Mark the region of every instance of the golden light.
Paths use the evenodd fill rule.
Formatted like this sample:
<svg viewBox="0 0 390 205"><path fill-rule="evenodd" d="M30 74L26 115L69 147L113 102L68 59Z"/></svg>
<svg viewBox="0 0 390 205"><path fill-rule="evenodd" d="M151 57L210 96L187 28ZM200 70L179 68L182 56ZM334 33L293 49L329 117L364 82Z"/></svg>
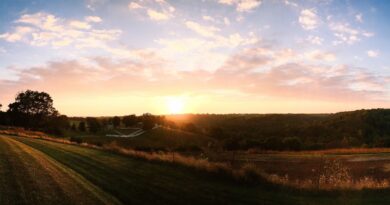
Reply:
<svg viewBox="0 0 390 205"><path fill-rule="evenodd" d="M168 110L169 114L180 114L184 112L184 108L185 104L184 99L181 97L170 97L166 99L167 112Z"/></svg>

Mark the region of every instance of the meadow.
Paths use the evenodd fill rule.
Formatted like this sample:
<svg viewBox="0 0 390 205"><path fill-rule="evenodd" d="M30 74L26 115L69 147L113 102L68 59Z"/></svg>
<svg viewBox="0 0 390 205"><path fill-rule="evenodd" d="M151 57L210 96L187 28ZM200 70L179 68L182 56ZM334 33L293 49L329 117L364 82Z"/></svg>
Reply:
<svg viewBox="0 0 390 205"><path fill-rule="evenodd" d="M388 166L387 158L389 154L380 152L368 154L337 155L333 153L329 155L278 153L249 154L257 160L256 167L272 174L272 168L280 167L277 171L281 175L285 172L290 174L300 172L296 179L287 182L281 178L273 177L269 174L253 176L261 172L253 172L253 166L246 166L246 172L230 172L226 170L244 170L225 164L217 164L199 160L182 157L178 155L172 160L169 155L144 153L121 149L104 149L100 147L73 144L69 141L57 142L36 138L2 135L0 139L1 153L1 173L0 204L12 204L16 201L20 204L149 204L299 204L384 204L390 202L388 184L374 184L367 187L335 187L328 189L307 188L295 186L292 182L307 174L311 166L309 162L318 166L315 161L324 158L336 158L353 162L361 162L360 167L372 167L372 163L377 164L377 168ZM249 155L237 155L237 162L249 159ZM336 174L343 170L330 166ZM303 166L303 161L308 161L309 165ZM382 169L383 173L387 174L386 170Z"/></svg>

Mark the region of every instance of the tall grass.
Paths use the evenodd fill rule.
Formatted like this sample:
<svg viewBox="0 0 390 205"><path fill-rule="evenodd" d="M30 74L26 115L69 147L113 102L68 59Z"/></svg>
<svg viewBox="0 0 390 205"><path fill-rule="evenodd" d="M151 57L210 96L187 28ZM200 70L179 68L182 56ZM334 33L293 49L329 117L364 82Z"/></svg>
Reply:
<svg viewBox="0 0 390 205"><path fill-rule="evenodd" d="M40 132L34 132L21 129L11 129L9 130L0 130L0 134L10 135L31 138L41 139L49 141L86 147L108 151L144 160L170 163L193 168L197 170L202 171L220 176L225 176L241 182L252 183L269 182L275 184L301 189L332 190L350 190L373 189L380 189L389 188L390 184L388 180L377 180L370 177L364 177L357 179L352 178L349 169L338 160L326 160L319 171L317 179L309 179L295 180L289 179L288 175L280 176L264 172L261 168L252 163L247 163L239 167L233 167L231 164L223 162L212 162L206 159L191 157L193 156L184 156L175 152L150 152L138 151L121 147L115 142L98 146L85 143L79 143L65 139L52 137ZM317 151L315 153L321 153Z"/></svg>
<svg viewBox="0 0 390 205"><path fill-rule="evenodd" d="M342 161L335 159L326 159L324 164L319 171L318 177L316 179L294 180L290 180L287 175L283 176L273 175L275 174L267 175L268 174L262 175L270 181L274 183L297 188L306 189L331 190L350 190L373 189L380 189L389 188L390 186L389 180L386 179L380 180L375 179L371 177L364 177L355 179L351 176L349 168L343 165Z"/></svg>

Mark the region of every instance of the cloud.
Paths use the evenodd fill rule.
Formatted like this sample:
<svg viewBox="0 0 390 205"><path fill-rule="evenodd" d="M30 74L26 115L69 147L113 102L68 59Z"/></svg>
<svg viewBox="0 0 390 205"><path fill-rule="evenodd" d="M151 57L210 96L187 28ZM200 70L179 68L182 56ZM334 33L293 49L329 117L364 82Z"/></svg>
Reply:
<svg viewBox="0 0 390 205"><path fill-rule="evenodd" d="M227 34L223 35L218 33L221 29L213 26L206 26L196 22L192 21L186 21L185 24L186 27L191 30L206 38L210 38L210 44L214 45L215 48L227 47L232 48L239 46L244 46L254 44L258 42L259 42L259 38L254 34L256 33L250 32L247 36L243 36L239 33Z"/></svg>
<svg viewBox="0 0 390 205"><path fill-rule="evenodd" d="M262 1L260 0L219 0L217 1L221 4L229 5L233 5L235 6L237 11L240 12L248 12L252 10L261 5Z"/></svg>
<svg viewBox="0 0 390 205"><path fill-rule="evenodd" d="M82 20L69 20L57 17L51 14L42 12L31 14L25 14L15 21L16 27L11 31L0 35L0 38L10 42L23 42L31 45L32 46L49 46L55 48L69 46L80 49L81 48L103 48L107 46L107 43L118 38L122 31L115 29L110 29L106 30L102 29L94 29L92 24L102 22L101 18L96 16L87 16L84 21Z"/></svg>
<svg viewBox="0 0 390 205"><path fill-rule="evenodd" d="M375 34L373 33L353 28L347 23L333 22L332 21L329 25L330 30L333 31L334 36L339 39L333 42L335 45L343 43L346 43L351 45L355 43L360 41L364 37L371 37Z"/></svg>
<svg viewBox="0 0 390 205"><path fill-rule="evenodd" d="M363 15L360 13L355 15L355 20L360 23L363 23Z"/></svg>
<svg viewBox="0 0 390 205"><path fill-rule="evenodd" d="M229 18L225 17L224 18L224 24L226 25L230 25L230 21Z"/></svg>
<svg viewBox="0 0 390 205"><path fill-rule="evenodd" d="M17 26L12 33L7 32L7 33L0 34L0 39L3 39L9 42L14 42L21 41L29 34L33 31L33 28L22 26Z"/></svg>
<svg viewBox="0 0 390 205"><path fill-rule="evenodd" d="M99 7L105 4L108 0L86 0L86 7L91 10L94 11Z"/></svg>
<svg viewBox="0 0 390 205"><path fill-rule="evenodd" d="M373 102L378 100L389 103L387 96L390 83L389 76L378 76L364 71L364 69L346 65L325 65L326 61L319 63L313 62L309 63L295 51L291 49L285 49L275 50L269 47L255 46L238 50L231 55L224 56L217 61L212 50L206 49L215 46L207 40L197 39L175 39L170 41L162 40L158 42L165 47L161 50L130 50L136 58L117 60L102 57L88 58L84 60L70 60L51 62L45 65L15 70L16 80L0 80L0 98L11 100L16 92L26 89L42 90L51 93L56 101L61 103L59 109L66 112L75 108L90 105L87 99L97 99L108 102L117 96L121 96L121 102L127 105L137 102L131 97L138 96L143 100L153 98L153 96L167 96L185 92L195 96L205 96L213 100L209 102L216 106L226 106L225 102L236 98L239 102L243 99L262 104L255 99L266 98L271 104L281 100L286 104L298 100L314 102L315 101L340 103L355 102ZM181 67L188 60L192 61L186 65L196 66L192 69L172 69L174 65ZM176 55L176 61L169 61L168 56L172 50L172 55ZM317 53L313 58L328 58L321 55ZM83 99L72 104L76 98ZM211 65L216 69L205 69Z"/></svg>
<svg viewBox="0 0 390 205"><path fill-rule="evenodd" d="M96 16L87 16L85 19L87 22L98 23L102 22L102 19L100 17Z"/></svg>
<svg viewBox="0 0 390 205"><path fill-rule="evenodd" d="M87 30L91 28L91 25L86 22L80 21L71 21L69 24L70 26L75 28L78 29L87 29Z"/></svg>
<svg viewBox="0 0 390 205"><path fill-rule="evenodd" d="M313 51L312 51L304 53L304 55L307 59L312 60L329 61L334 61L336 60L336 56L333 53L320 51L321 50L315 50Z"/></svg>
<svg viewBox="0 0 390 205"><path fill-rule="evenodd" d="M215 19L213 17L205 15L203 15L202 18L203 20L208 21L215 21Z"/></svg>
<svg viewBox="0 0 390 205"><path fill-rule="evenodd" d="M219 31L221 29L211 26L205 26L201 25L198 23L191 21L186 21L185 23L186 27L201 35L205 37L211 37L215 36L215 32Z"/></svg>
<svg viewBox="0 0 390 205"><path fill-rule="evenodd" d="M143 8L144 7L139 4L135 2L130 2L128 6L128 7L130 10L139 9Z"/></svg>
<svg viewBox="0 0 390 205"><path fill-rule="evenodd" d="M376 76L372 74L365 72L360 69L345 65L333 65L333 66L318 64L313 65L305 63L305 61L298 61L294 63L288 62L272 66L269 62L274 62L276 55L269 55L278 52L257 48L257 52L252 52L244 51L231 57L227 62L232 62L225 65L216 77L221 85L224 80L231 83L222 84L228 88L239 88L242 92L255 93L260 93L264 95L309 99L334 100L359 99L360 94L363 100L384 100L389 90L385 87L390 84L385 77ZM368 85L365 89L363 85Z"/></svg>
<svg viewBox="0 0 390 205"><path fill-rule="evenodd" d="M372 58L375 58L379 56L379 51L372 50L368 50L367 53L368 56Z"/></svg>
<svg viewBox="0 0 390 205"><path fill-rule="evenodd" d="M316 10L312 9L305 9L301 11L299 18L299 22L301 25L305 30L312 30L318 27L319 23L319 19L317 15Z"/></svg>
<svg viewBox="0 0 390 205"><path fill-rule="evenodd" d="M159 0L147 1L137 0L139 1L134 1L128 4L128 9L134 11L138 11L146 14L149 18L150 19L154 21L166 21L174 17L174 13L176 9L167 2L163 0Z"/></svg>
<svg viewBox="0 0 390 205"><path fill-rule="evenodd" d="M287 0L284 1L285 5L286 5L294 7L299 7L299 5L295 2Z"/></svg>
<svg viewBox="0 0 390 205"><path fill-rule="evenodd" d="M324 41L324 39L318 36L314 36L310 35L311 36L308 36L306 40L312 44L317 45L322 45L322 44Z"/></svg>
<svg viewBox="0 0 390 205"><path fill-rule="evenodd" d="M162 12L158 12L158 11L152 9L148 9L147 12L147 13L151 20L161 21L167 20L171 17L167 14Z"/></svg>

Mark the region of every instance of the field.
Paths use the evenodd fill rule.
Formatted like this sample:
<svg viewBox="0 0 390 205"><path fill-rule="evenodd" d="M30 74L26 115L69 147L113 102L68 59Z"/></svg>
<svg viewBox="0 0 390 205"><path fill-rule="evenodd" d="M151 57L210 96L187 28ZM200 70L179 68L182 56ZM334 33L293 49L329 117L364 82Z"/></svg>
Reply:
<svg viewBox="0 0 390 205"><path fill-rule="evenodd" d="M147 151L152 150L160 150L191 151L199 151L200 147L206 146L208 141L210 141L210 138L206 136L178 130L166 128L158 128L146 132L139 136L131 138L114 137L98 136L88 136L82 137L82 141L90 144L101 145L114 143L124 148L128 148Z"/></svg>
<svg viewBox="0 0 390 205"><path fill-rule="evenodd" d="M52 204L173 204L325 204L385 204L390 202L389 190L329 191L311 191L282 187L264 182L247 184L236 181L229 178L171 163L150 161L100 150L36 139L18 137L0 136L0 143L0 204Z"/></svg>
<svg viewBox="0 0 390 205"><path fill-rule="evenodd" d="M326 153L316 152L281 152L256 154L250 153L236 153L234 157L234 161L232 161L232 153L228 153L221 157L221 161L227 161L237 166L241 166L248 163L263 171L267 175L282 178L286 181L286 184L290 184L300 188L304 187L305 183L310 182L312 186L306 188L316 188L321 176L340 180L332 182L334 186L342 186L346 183L361 181L357 184L349 184L347 188L358 189L365 187L383 187L387 188L390 187L389 178L390 180L390 156L389 149L371 149L359 150L359 152L345 153L346 149L341 152L338 151Z"/></svg>

